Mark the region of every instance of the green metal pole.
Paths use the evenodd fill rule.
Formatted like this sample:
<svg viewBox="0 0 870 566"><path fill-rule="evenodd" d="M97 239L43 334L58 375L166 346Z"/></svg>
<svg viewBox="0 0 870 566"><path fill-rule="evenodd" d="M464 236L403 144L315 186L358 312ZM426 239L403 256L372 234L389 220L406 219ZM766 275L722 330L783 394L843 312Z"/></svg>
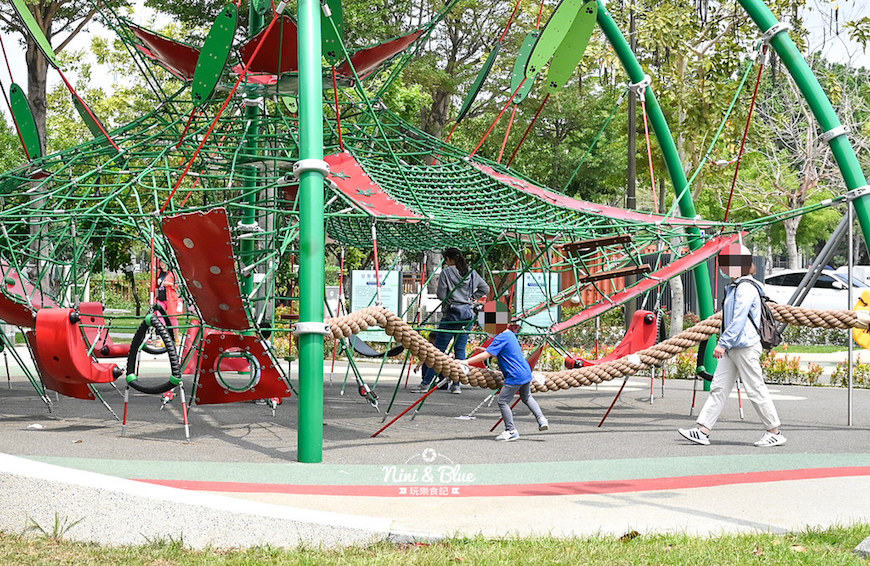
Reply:
<svg viewBox="0 0 870 566"><path fill-rule="evenodd" d="M663 113L650 86L646 86L644 93L647 113L664 158L676 194L681 215L686 218L695 218L697 214L691 195L691 191L685 190L688 183L676 146ZM614 50L633 84L640 84L645 80L646 76L641 66L623 35L605 6L603 0L598 0L598 23ZM692 269L698 298L699 315L703 320L714 314L715 307L708 264L704 263ZM693 251L703 246L700 230L694 226L687 229L689 246ZM716 359L712 357L713 347L708 347L703 364L711 373L716 366ZM711 346L715 346L715 337L711 337Z"/></svg>
<svg viewBox="0 0 870 566"><path fill-rule="evenodd" d="M245 149L246 159L252 159L252 156L257 155L260 141L260 125L261 113L258 105L251 104L245 106L244 112L247 124L247 129L245 141ZM257 169L253 167L244 167L244 178L245 202L249 205L243 214L242 225L252 227L256 224L256 213L255 205L258 199L258 190ZM263 26L264 21L262 16L254 9L254 2L249 2L249 14L248 39L253 38ZM245 264L252 263L255 259L255 241L252 237L241 240L240 247L240 259ZM240 276L241 289L244 296L249 296L253 288L253 273Z"/></svg>
<svg viewBox="0 0 870 566"><path fill-rule="evenodd" d="M300 0L297 9L298 35L300 131L300 160L293 168L300 181L299 193L300 211L300 315L297 327L299 354L299 377L298 462L315 463L322 461L323 434L323 361L324 343L322 333L311 328L323 323L323 307L325 299L325 234L323 208L324 204L324 180L327 169L323 157L322 75L321 63L320 3L316 0Z"/></svg>
<svg viewBox="0 0 870 566"><path fill-rule="evenodd" d="M810 107L823 132L827 134L829 146L842 174L847 188L851 190L866 188L867 182L850 141L826 94L804 58L788 35L786 30L768 8L761 0L739 0L741 5L761 31L767 35L771 46L776 52L794 80ZM856 197L852 202L866 242L870 245L870 194Z"/></svg>

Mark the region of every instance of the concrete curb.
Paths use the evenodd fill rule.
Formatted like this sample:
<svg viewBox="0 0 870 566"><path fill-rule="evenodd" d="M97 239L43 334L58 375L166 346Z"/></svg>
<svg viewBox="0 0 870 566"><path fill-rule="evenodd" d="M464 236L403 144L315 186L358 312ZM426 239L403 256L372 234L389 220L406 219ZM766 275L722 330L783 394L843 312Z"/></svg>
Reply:
<svg viewBox="0 0 870 566"><path fill-rule="evenodd" d="M37 462L0 453L0 530L8 532L35 531L61 535L64 539L112 545L136 545L163 540L181 542L188 548L226 548L265 545L281 547L334 547L369 544L391 538L390 526L392 521L387 519L296 508L165 487Z"/></svg>

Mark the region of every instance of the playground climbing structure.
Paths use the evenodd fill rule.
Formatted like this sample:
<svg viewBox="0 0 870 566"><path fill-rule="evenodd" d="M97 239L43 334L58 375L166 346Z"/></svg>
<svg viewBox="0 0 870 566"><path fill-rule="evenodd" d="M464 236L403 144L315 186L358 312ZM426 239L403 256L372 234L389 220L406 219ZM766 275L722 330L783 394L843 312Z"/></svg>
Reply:
<svg viewBox="0 0 870 566"><path fill-rule="evenodd" d="M26 331L42 380L31 379L42 396L46 387L87 396L94 385L124 376L130 386L160 394L181 384L183 375L192 376L192 401L200 404L286 397L293 392L267 336L278 331L275 304L294 298L279 296L276 282L279 269L291 269L305 246L300 228L300 178L313 169L324 176L323 225L330 242L366 249L425 251L452 246L478 251L482 268L494 248L515 256L513 271L487 275L496 298L507 296L522 274L539 271L571 275L569 287L548 290L542 303L516 313L518 321L573 298L581 312L533 332L547 338L635 298L660 292L662 284L686 271L694 272L704 323L690 338L707 339L717 333L707 261L729 244L781 218L773 217L738 225L697 217L688 181L650 83L602 1L565 0L551 10L550 21L530 35L518 57L509 105L519 103L551 58L546 89L560 88L575 61L561 48L569 30L586 34L584 41L569 40L581 55L596 24L624 64L630 88L641 94L677 197L676 210L659 214L576 200L528 179L496 159L458 148L419 129L386 106L381 97L452 6L398 37L355 49L344 43L341 2L324 2L321 45L327 65L321 69L323 160L304 158L302 54L296 49L301 25L284 11L285 3L251 2L251 28L240 33L236 4L223 8L202 45L188 45L145 28L99 5L102 17L117 31L158 100L151 112L108 132L82 99L76 101L95 139L69 150L43 156L29 130L20 132L30 145L28 162L0 175L0 318ZM125 240L150 245L176 274L195 321L162 340L172 363L167 382L155 388L141 384L136 363L147 332L169 326L159 313L134 322L86 304L83 289L92 273L102 271L105 246ZM375 310L348 314L315 329L305 320L302 329L344 339L369 326L381 326L402 346L454 381L492 388L500 386L498 374L478 367L466 375L405 322L406 314ZM624 375L678 353L668 346L640 356L641 364L616 360L548 375L544 390L574 387ZM791 41L761 2L740 0L792 71L801 72ZM851 191L866 185L847 140L838 134L829 137ZM50 346L39 334L56 337L68 352L75 375L61 375L47 364ZM124 327L143 330L138 343L126 354L109 342L109 332ZM828 130L837 133L838 124L816 92L813 107ZM817 206L854 202L865 225L864 196L855 192ZM235 387L221 376L230 372L247 373L247 382ZM18 101L15 122L27 126L27 108ZM104 359L110 353L128 357L127 369ZM797 323L834 325L797 313ZM634 282L615 288L602 283L630 276ZM157 69L167 70L177 80L162 82ZM173 338L185 336L177 352ZM812 91L814 79L801 75ZM40 33L23 18L34 37Z"/></svg>

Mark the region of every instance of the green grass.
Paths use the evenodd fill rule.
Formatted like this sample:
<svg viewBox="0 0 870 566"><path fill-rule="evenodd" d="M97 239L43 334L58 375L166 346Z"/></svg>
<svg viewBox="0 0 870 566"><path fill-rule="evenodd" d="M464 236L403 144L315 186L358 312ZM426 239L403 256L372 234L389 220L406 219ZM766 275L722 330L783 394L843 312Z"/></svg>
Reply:
<svg viewBox="0 0 870 566"><path fill-rule="evenodd" d="M510 564L612 566L625 565L696 565L700 566L731 565L869 565L870 561L856 556L852 550L870 534L870 525L861 524L790 534L750 534L704 538L676 535L573 538L569 539L537 538L498 540L456 538L429 545L379 543L371 546L337 550L259 548L240 550L218 550L196 551L184 549L180 540L161 541L142 547L104 547L93 544L67 542L50 538L31 538L10 534L0 534L0 564L7 566L155 565L164 566L246 566L346 564L361 565L430 565L459 564L500 566Z"/></svg>
<svg viewBox="0 0 870 566"><path fill-rule="evenodd" d="M814 345L792 344L788 344L788 349L784 351L785 353L792 354L826 353L845 352L848 350L848 346L831 345ZM780 346L774 350L777 352L784 352ZM862 349L858 346L855 346L856 351Z"/></svg>

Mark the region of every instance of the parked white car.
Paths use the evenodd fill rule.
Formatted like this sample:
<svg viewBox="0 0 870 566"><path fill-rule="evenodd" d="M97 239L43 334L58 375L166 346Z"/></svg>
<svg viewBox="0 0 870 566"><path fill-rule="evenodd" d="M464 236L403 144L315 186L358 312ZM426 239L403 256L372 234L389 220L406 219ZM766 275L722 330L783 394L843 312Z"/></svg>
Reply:
<svg viewBox="0 0 870 566"><path fill-rule="evenodd" d="M852 309L864 290L870 288L853 274L852 283L852 304L848 304L848 278L846 273L840 273L828 269L824 269L813 287L808 293L800 306L823 310L835 310ZM789 270L769 276L765 279L765 286L768 296L778 303L786 304L797 289L798 285L806 274L808 270Z"/></svg>

